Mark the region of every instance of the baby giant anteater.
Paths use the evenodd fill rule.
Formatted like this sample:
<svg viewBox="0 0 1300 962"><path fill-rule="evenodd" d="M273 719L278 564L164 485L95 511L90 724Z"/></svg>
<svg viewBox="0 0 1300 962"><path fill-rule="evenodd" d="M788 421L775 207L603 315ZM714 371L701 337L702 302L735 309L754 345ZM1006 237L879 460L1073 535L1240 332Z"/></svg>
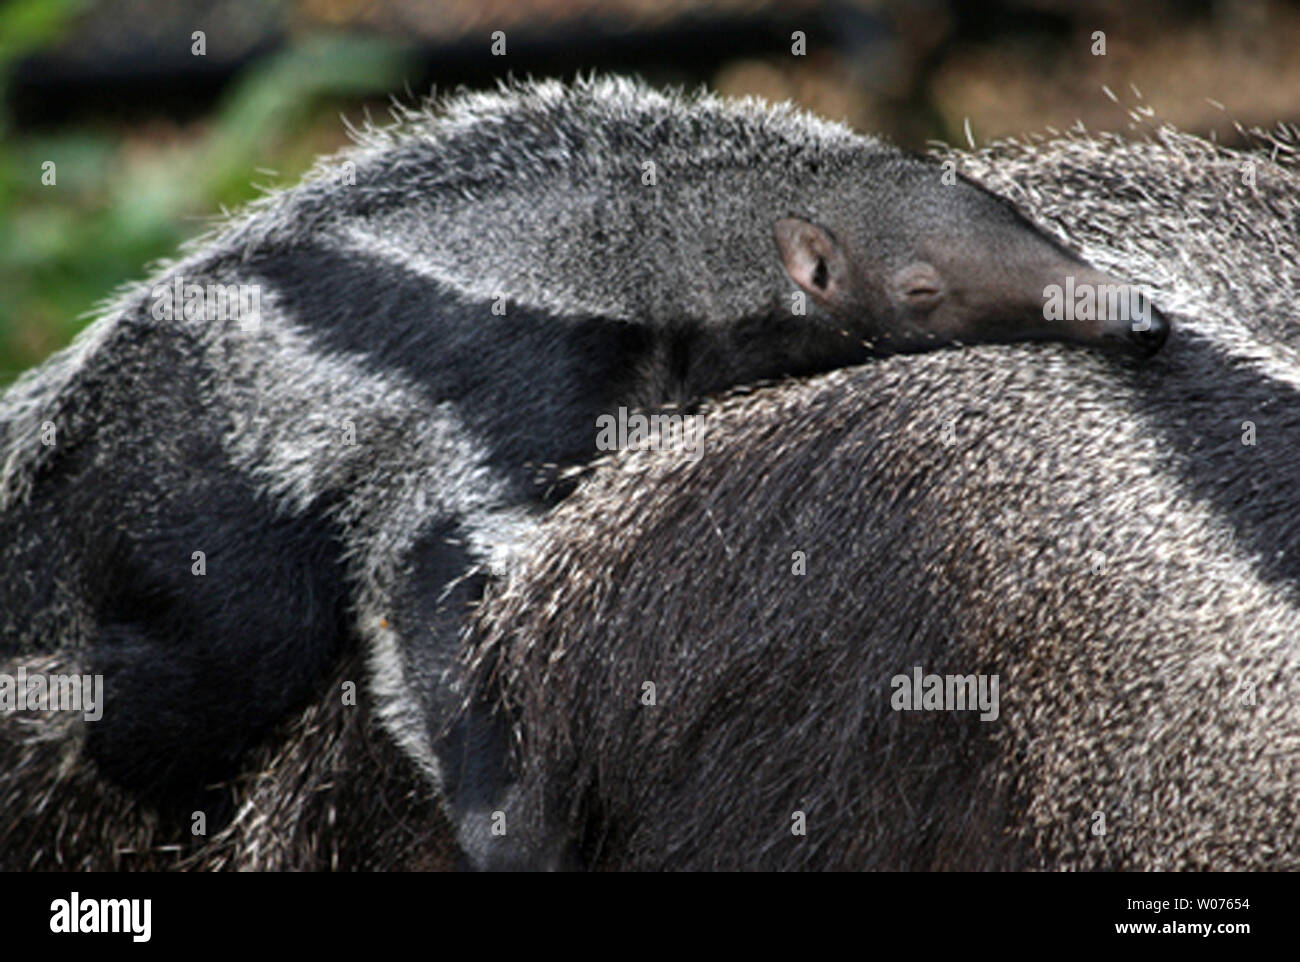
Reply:
<svg viewBox="0 0 1300 962"><path fill-rule="evenodd" d="M464 611L542 511L566 492L554 469L592 459L600 414L686 403L736 385L848 366L878 354L984 341L1055 339L1104 344L1145 356L1168 332L1163 317L1045 320L1045 288L1120 284L1048 238L997 195L873 139L784 107L664 94L622 79L514 85L409 112L318 167L298 186L269 195L121 297L70 347L18 381L0 401L0 655L49 648L84 653L85 670L105 676L104 718L86 727L86 750L107 776L152 799L191 805L198 786L233 772L242 754L276 722L325 686L346 640L364 645L377 710L391 736L438 787L471 864L481 867L557 864L559 839L493 835L492 817L510 798L505 730L483 709L450 721L460 696L450 677Z"/></svg>

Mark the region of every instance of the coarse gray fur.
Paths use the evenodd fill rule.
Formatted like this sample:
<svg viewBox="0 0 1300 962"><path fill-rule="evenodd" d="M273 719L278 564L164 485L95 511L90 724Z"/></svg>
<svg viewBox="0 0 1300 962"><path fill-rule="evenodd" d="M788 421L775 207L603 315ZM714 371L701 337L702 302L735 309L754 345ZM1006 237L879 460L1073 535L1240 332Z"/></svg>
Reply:
<svg viewBox="0 0 1300 962"><path fill-rule="evenodd" d="M1182 333L1150 366L1137 370L1066 347L992 347L898 358L732 399L709 413L707 452L696 462L665 451L629 451L598 470L552 517L511 577L479 608L472 670L477 683L499 690L517 725L522 776L518 815L567 822L588 862L626 869L1300 869L1300 308L1300 192L1296 131L1283 129L1238 152L1159 126L1140 141L1083 134L951 154L972 177L1017 200L1037 222L1102 266L1151 279ZM892 711L893 677L924 672L1000 677L998 719L965 711ZM807 835L791 832L795 812L806 814ZM806 554L806 575L795 574L796 551Z"/></svg>
<svg viewBox="0 0 1300 962"><path fill-rule="evenodd" d="M84 728L75 714L54 712L0 714L0 871L448 871L459 863L454 834L438 807L436 793L378 724L364 699L351 706L341 697L343 684L364 677L364 662L354 652L343 658L332 685L302 711L279 726L245 758L238 775L213 788L232 815L222 824L211 818L197 834L191 812L172 819L106 779L82 750ZM0 671L56 674L77 672L76 660L57 653L0 662Z"/></svg>
<svg viewBox="0 0 1300 962"><path fill-rule="evenodd" d="M492 817L513 791L505 765L505 730L484 712L446 726L460 696L448 679L464 613L567 484L556 470L594 456L597 416L619 409L684 405L738 384L834 369L885 352L991 340L1065 339L1150 354L1169 330L1157 312L1146 331L1122 318L1045 321L1043 286L1069 278L1118 284L1030 225L1005 200L886 145L788 108L659 93L627 80L511 85L402 113L393 127L362 132L357 146L321 163L300 185L270 195L119 296L71 347L15 383L0 401L0 654L64 651L105 677L105 717L85 729L85 750L106 775L147 803L182 811L220 804L203 786L230 776L267 731L322 692L341 653L358 640L369 663L369 691L384 727L442 793L473 866L553 866L565 857L548 836L495 838ZM258 293L256 309L236 319L166 310L159 294L171 283L245 285Z"/></svg>
<svg viewBox="0 0 1300 962"><path fill-rule="evenodd" d="M553 632L575 624L574 644L595 642L592 659L611 649L634 664L611 675L605 666L590 678L591 692L582 691L583 677L570 667L581 650L561 658L550 688L524 683L540 667L531 662L511 685L512 702L531 692L546 693L528 713L536 717L544 704L576 711L570 733L584 736L577 747L588 758L578 774L595 783L591 794L613 801L612 821L656 847L667 818L677 817L683 827L665 848L640 849L612 839L599 856L606 866L731 864L821 866L830 864L941 867L1090 864L1228 865L1254 858L1259 864L1289 865L1286 843L1238 846L1242 833L1261 838L1287 828L1287 754L1266 799L1245 799L1260 828L1250 832L1247 812L1215 805L1183 823L1172 806L1153 813L1138 834L1110 819L1104 842L1089 833L1092 790L1077 785L1097 781L1099 805L1136 783L1163 780L1168 790L1172 771L1194 765L1234 763L1193 757L1177 741L1191 712L1215 739L1213 750L1229 746L1209 702L1173 706L1184 725L1148 747L1132 730L1147 732L1162 719L1142 719L1153 698L1135 652L1148 640L1153 664L1185 660L1178 648L1186 639L1151 637L1149 623L1173 613L1176 625L1225 633L1255 612L1269 613L1278 589L1267 587L1249 559L1249 542L1212 521L1202 536L1229 542L1229 553L1208 565L1215 581L1197 589L1197 558L1183 554L1197 548L1198 538L1186 541L1179 532L1199 525L1201 515L1191 514L1159 542L1136 540L1126 554L1109 553L1106 569L1114 580L1094 581L1091 556L1069 539L1106 551L1135 521L1122 521L1132 507L1158 511L1160 521L1184 511L1162 487L1172 484L1176 499L1186 486L1186 475L1169 476L1178 463L1195 471L1203 462L1183 456L1161 458L1160 448L1190 449L1185 439L1168 439L1141 410L1148 399L1125 371L1090 362L1073 351L1040 348L1025 354L985 348L970 358L933 356L878 362L872 369L738 399L729 405L726 422L711 421L707 457L693 468L669 456L638 452L601 467L594 485L575 496L508 588L489 599L483 611L485 625L499 641L514 618L520 618L520 637L534 640L540 653L555 649ZM978 176L994 178L1001 189L1022 190L1042 221L1088 240L1097 256L1137 258L1140 269L1158 272L1178 263L1169 280L1189 310L1184 323L1199 323L1199 336L1218 343L1234 368L1271 391L1271 379L1291 379L1294 308L1294 232L1284 228L1294 216L1294 174L1283 174L1253 154L1260 176L1258 199L1238 189L1229 172L1239 170L1240 158L1194 139L1166 134L1153 146L1101 138L1037 144L963 159ZM143 845L129 827L142 817L138 807L88 802L84 795L100 791L85 760L67 749L36 751L8 732L25 721L14 714L2 720L7 748L0 770L6 820L25 810L21 830L1 836L0 850L13 854L10 864L59 850L70 864L77 858L102 867L131 863L131 854L112 862L116 849ZM1030 734L1002 731L997 742L965 719L920 717L935 735L931 738L874 738L880 718L868 723L844 713L868 706L878 709L889 692L880 677L920 662L929 670L980 671L979 649L989 647L988 633L999 630L1014 642L1013 651L1044 621L1043 640L1067 639L1048 653L1051 663L1020 663L1029 695L1006 677L1000 727L1017 711L1012 699L1027 699ZM273 778L285 768L251 763L241 784L261 785L263 794L233 830L246 864L264 868L330 864L303 856L323 848L313 836L330 828L312 799L350 773L377 787L348 800L363 806L391 797L385 786L403 777L398 760L360 771L364 757L307 778ZM922 614L917 641L893 655L898 643L869 645L872 616L904 620L922 607L920 602L900 608L899 596L917 589L917 568L928 555L951 563L937 570L933 592L960 600L977 611L957 614L966 619L997 618L962 646L945 628L955 605ZM1171 390L1175 396L1188 390L1190 377L1210 375L1211 386L1189 412L1168 419L1169 404L1161 400L1152 414L1172 430L1183 424L1199 429L1217 402L1230 409L1256 407L1257 395L1237 381L1196 369L1194 355L1181 358ZM1108 690L1093 711L1119 710L1101 729L1091 728L1087 713L1054 718L1054 705L1074 705L1089 691L1088 677L1074 674L1100 662L1123 670L1140 700L1128 708ZM1032 818L1022 803L1010 811L990 805L1001 796L980 786L981 779L1020 781L1019 767L993 752L1018 738L1036 746L1022 777L1040 801ZM810 771L825 805L810 808L810 843L821 843L817 850L779 851L788 836L789 796L808 791ZM335 757L319 726L305 721L323 711L314 706L273 751L294 758ZM779 616L791 618L791 634L738 633L737 622L748 618L755 583L768 588L771 602L788 592L790 603L761 613L771 626ZM751 794L736 788L738 771L757 785L779 787L778 825L755 828ZM1291 536L1285 524L1293 498L1288 485L1279 489L1271 472L1257 491L1261 516L1279 518L1277 537ZM664 733L664 742L640 741L626 721L648 719L638 702L641 681L651 676L660 684L659 727L644 733L648 739ZM1241 755L1240 738L1258 736L1259 726L1277 718L1276 744L1282 744L1295 725L1285 705L1271 698L1264 717L1236 736L1235 750ZM671 640L673 624L689 618L679 636L686 658L664 673L658 664L651 631ZM874 467L861 461L865 442L883 443L884 480L896 486L874 486L863 480L847 492L844 484ZM888 416L911 422L911 433L894 442L871 425L864 429L882 437L861 438L855 425L865 415L873 426ZM1285 661L1285 653L1256 643L1247 650L1220 654L1223 664ZM1032 856L1033 840L1055 838L1096 846L1092 852ZM1147 613L1143 587L1160 587L1170 564L1184 570L1168 589L1179 593ZM661 793L665 762L675 753L693 782ZM776 472L747 503L737 506L726 494L743 481L759 483L764 468ZM1040 680L1058 664L1073 681L1064 703ZM809 574L802 580L789 576L791 543L809 552ZM900 414L889 415L888 392L875 392L873 374L902 389ZM684 704L671 681L702 666L708 670L691 675L698 694ZM961 469L938 513L933 501L956 455ZM56 803L91 809L85 817L59 822L48 809ZM563 716L543 717L533 748L556 736ZM727 812L738 819L737 827L714 843L706 834ZM648 813L629 815L623 804L641 784ZM943 422L958 425L956 450L945 455L941 447ZM991 774L981 770L961 750L967 745L995 760ZM895 500L898 482L919 474L925 487ZM934 529L909 519L900 505L920 503ZM781 446L804 435L815 464ZM554 777L566 762L536 760L534 773ZM211 859L186 863L208 868L232 864L219 846ZM1233 646L1205 637L1194 644L1198 655ZM1168 837L1172 845L1164 858L1153 852L1153 829ZM755 838L772 830L772 853L755 856ZM885 664L863 682L862 658L885 658ZM387 817L372 809L352 813L348 825ZM1043 573L1034 583L1017 580L1018 563ZM827 504L807 485L820 477L834 500ZM1261 770L1248 756L1232 785ZM898 545L917 535L926 535L914 552L900 555ZM607 629L594 631L588 619L593 610L610 619ZM880 517L895 519L870 544L857 545L880 525ZM874 491L887 500L856 504L850 496ZM782 732L795 725L819 726L800 739ZM1012 529L977 530L990 514ZM1157 544L1166 547L1174 540L1174 557L1152 560ZM1060 540L1063 548L1038 560L1023 547L1053 549ZM1151 218L1139 219L1144 194L1154 195ZM1121 650L1106 654L1107 636L1127 639ZM1107 508L1095 516L1086 500L1094 492ZM1169 255L1170 240L1186 243L1186 257ZM1086 769L1092 758L1108 763L1097 778ZM267 810L293 816L289 824L260 816ZM969 493L974 515L964 522L961 499ZM628 766L644 781L617 784ZM266 838L293 838L293 845L267 848ZM170 864L181 859L164 851L150 866ZM1048 517L1025 528L1025 517L1047 509ZM1285 420L1269 418L1275 432L1289 436ZM968 578L952 585L965 567L982 556ZM1211 265L1200 273L1181 274L1201 259ZM1239 474L1224 489L1230 495L1247 481ZM701 720L696 709L712 697L711 715ZM427 835L406 835L406 845L428 844ZM589 728L593 715L605 724L601 738ZM240 830L270 821L247 841ZM367 865L385 865L384 856L352 860ZM1061 503L1060 492L1075 484L1085 485ZM594 540L593 533L618 532L613 542ZM323 700L323 708L338 711L336 693ZM1216 225L1228 225L1226 247L1215 232ZM719 580L723 574L738 583L733 594ZM790 790L774 770L788 766ZM843 846L845 836L863 838L863 846ZM1027 840L1018 848L1008 848L1006 835ZM1180 684L1180 691L1204 681L1203 674ZM824 668L834 659L833 685L828 685ZM717 853L738 836L734 855ZM1103 226L1094 234L1085 234L1091 217ZM657 484L636 496L647 474ZM1119 748L1104 744L1111 734L1122 736ZM560 745L559 758L574 761L570 748ZM882 583L870 571L883 558ZM401 857L388 854L389 866L408 865ZM845 468L817 448L852 462ZM1032 620L1023 628L1013 623L1022 612ZM1060 600L1059 624L1052 623L1052 606ZM881 599L879 593L901 585L900 593ZM1088 217L1076 217L1070 211L1082 203ZM718 531L726 535L728 550L719 550ZM1284 805L1275 814L1266 810L1270 800ZM1232 252L1248 264L1249 282ZM819 623L829 623L824 639L815 633ZM704 502L689 500L698 483ZM1235 451L1233 434L1219 450ZM620 497L631 499L625 511L616 511ZM675 498L686 510L679 516L669 501ZM948 377L960 378L951 390L942 389ZM1223 828L1207 825L1221 811ZM710 789L708 778L716 777L725 788ZM996 580L980 580L987 569L997 572ZM554 628L537 624L545 616L554 618ZM1294 149L1279 141L1281 159ZM772 715L784 709L790 712L772 725ZM1227 595L1217 591L1241 576ZM1073 742L1051 740L1074 731ZM1179 615L1179 600L1195 607ZM990 417L1011 418L1005 429ZM1170 377L1169 373L1152 372L1151 381ZM1294 572L1283 571L1282 581L1294 582ZM1036 366L1054 354L1040 376ZM737 758L726 754L734 746L744 750ZM644 495L657 491L661 497L650 503ZM701 739L682 738L672 726ZM908 461L919 453L924 459L913 467ZM688 846L704 843L697 857ZM1053 524L1068 533L1045 532ZM928 640L934 651L916 650ZM1151 434L1133 445L1134 434ZM672 557L660 561L667 544ZM1105 467L1118 471L1110 481Z"/></svg>

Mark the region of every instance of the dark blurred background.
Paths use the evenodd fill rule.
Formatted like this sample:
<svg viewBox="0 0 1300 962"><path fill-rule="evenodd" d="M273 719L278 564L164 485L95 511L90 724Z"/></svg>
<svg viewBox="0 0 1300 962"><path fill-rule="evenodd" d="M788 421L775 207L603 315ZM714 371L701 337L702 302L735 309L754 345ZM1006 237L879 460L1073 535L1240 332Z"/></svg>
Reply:
<svg viewBox="0 0 1300 962"><path fill-rule="evenodd" d="M967 120L976 142L1085 124L1093 130L1126 129L1131 107L1149 108L1157 119L1231 143L1244 127L1300 121L1300 3L1295 0L991 0L830 0L246 0L9 0L0 12L0 387L70 339L100 299L207 226L211 217L256 195L257 188L291 184L316 156L346 143L346 119L385 118L392 95L409 103L430 90L488 86L505 75L566 77L590 69L633 72L656 84L710 85L721 92L787 99L920 150L931 140L965 142ZM506 56L491 55L493 31L505 32ZM807 39L803 56L791 53L795 30ZM54 162L54 184L43 183L46 162Z"/></svg>

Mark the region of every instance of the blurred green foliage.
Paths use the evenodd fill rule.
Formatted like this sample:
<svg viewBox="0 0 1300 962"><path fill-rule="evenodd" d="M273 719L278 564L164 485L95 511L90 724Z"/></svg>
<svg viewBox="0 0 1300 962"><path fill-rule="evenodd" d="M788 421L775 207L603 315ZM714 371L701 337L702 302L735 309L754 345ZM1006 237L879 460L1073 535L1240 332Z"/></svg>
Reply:
<svg viewBox="0 0 1300 962"><path fill-rule="evenodd" d="M0 386L69 341L88 320L88 313L124 282L142 278L150 262L174 254L180 242L205 230L213 217L254 197L258 185L277 186L293 182L318 154L340 145L345 137L339 107L401 89L411 66L407 49L375 37L320 35L305 38L249 66L223 96L213 115L181 127L164 121L130 130L108 124L50 131L15 132L5 119L0 147ZM14 60L57 40L84 0L19 0L0 9L0 77L6 77ZM54 161L55 185L42 184L43 163Z"/></svg>

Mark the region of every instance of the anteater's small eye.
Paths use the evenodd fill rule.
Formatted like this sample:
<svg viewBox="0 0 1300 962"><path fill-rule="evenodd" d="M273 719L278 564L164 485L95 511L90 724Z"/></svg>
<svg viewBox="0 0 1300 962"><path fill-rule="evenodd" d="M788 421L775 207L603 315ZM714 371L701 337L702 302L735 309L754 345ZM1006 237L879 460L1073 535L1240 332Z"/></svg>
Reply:
<svg viewBox="0 0 1300 962"><path fill-rule="evenodd" d="M896 273L894 277L893 290L894 297L908 306L922 308L934 306L943 297L945 289L937 270L930 264L922 262L909 265Z"/></svg>

